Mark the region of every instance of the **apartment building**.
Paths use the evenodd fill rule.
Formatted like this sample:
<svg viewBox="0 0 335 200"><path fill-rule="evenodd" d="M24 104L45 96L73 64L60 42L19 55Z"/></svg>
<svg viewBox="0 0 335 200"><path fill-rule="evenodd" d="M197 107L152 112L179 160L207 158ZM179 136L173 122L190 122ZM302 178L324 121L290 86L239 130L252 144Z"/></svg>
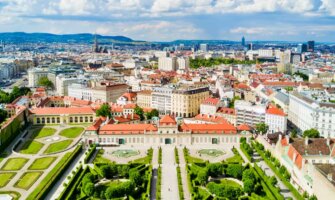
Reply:
<svg viewBox="0 0 335 200"><path fill-rule="evenodd" d="M171 87L154 87L152 93L152 100L151 104L152 108L157 109L161 115L171 114L171 107L172 91L175 89Z"/></svg>
<svg viewBox="0 0 335 200"><path fill-rule="evenodd" d="M317 129L322 137L328 137L335 138L335 104L333 103L321 102L317 101L317 96L316 99L312 99L313 97L301 92L294 92L289 95L290 100L289 101L289 108L288 119L302 132L309 129L313 128Z"/></svg>
<svg viewBox="0 0 335 200"><path fill-rule="evenodd" d="M175 57L159 57L158 62L158 66L159 70L166 71L174 71L176 70L177 62L177 58Z"/></svg>
<svg viewBox="0 0 335 200"><path fill-rule="evenodd" d="M200 108L200 112L201 114L205 114L214 115L219 107L220 107L220 99L216 98L208 98L206 99L201 103Z"/></svg>
<svg viewBox="0 0 335 200"><path fill-rule="evenodd" d="M264 123L265 121L266 106L264 105L255 105L249 102L241 100L237 100L236 102L235 100L235 110L237 118L237 125L246 124L250 126L254 126L259 123Z"/></svg>
<svg viewBox="0 0 335 200"><path fill-rule="evenodd" d="M34 87L38 86L38 82L40 78L44 77L48 77L48 69L44 68L30 68L32 69L28 69L28 86L30 87Z"/></svg>
<svg viewBox="0 0 335 200"><path fill-rule="evenodd" d="M266 111L265 118L265 122L269 127L268 131L273 133L276 132L280 132L285 133L287 129L287 115L280 109L275 106L270 105Z"/></svg>
<svg viewBox="0 0 335 200"><path fill-rule="evenodd" d="M144 90L137 93L137 105L143 108L151 108L152 106L152 91L148 90Z"/></svg>

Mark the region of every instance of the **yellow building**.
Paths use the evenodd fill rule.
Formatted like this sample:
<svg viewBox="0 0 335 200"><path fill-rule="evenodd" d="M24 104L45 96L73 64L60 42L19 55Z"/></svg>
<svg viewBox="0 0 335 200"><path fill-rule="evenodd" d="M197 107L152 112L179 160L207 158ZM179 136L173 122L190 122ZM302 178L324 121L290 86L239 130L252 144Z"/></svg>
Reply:
<svg viewBox="0 0 335 200"><path fill-rule="evenodd" d="M144 90L137 93L137 105L143 108L149 108L153 106L151 104L152 100L152 91L148 90Z"/></svg>
<svg viewBox="0 0 335 200"><path fill-rule="evenodd" d="M93 123L96 117L95 111L90 107L46 107L44 108L37 108L30 110L31 115L30 116L30 120L34 125L53 124L59 124L80 123Z"/></svg>
<svg viewBox="0 0 335 200"><path fill-rule="evenodd" d="M172 92L171 101L171 111L172 115L182 117L192 117L198 114L199 114L200 105L203 101L209 97L209 88L207 87L184 87L176 89Z"/></svg>

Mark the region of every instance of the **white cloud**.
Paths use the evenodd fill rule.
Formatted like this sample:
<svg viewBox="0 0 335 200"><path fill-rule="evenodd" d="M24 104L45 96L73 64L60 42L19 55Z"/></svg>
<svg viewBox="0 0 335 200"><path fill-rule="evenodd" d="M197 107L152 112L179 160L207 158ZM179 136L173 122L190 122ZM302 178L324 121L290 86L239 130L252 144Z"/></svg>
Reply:
<svg viewBox="0 0 335 200"><path fill-rule="evenodd" d="M251 28L245 27L236 27L238 28L231 29L230 32L231 33L249 34L253 35L256 34L268 34L270 31L265 28L261 27L249 27Z"/></svg>

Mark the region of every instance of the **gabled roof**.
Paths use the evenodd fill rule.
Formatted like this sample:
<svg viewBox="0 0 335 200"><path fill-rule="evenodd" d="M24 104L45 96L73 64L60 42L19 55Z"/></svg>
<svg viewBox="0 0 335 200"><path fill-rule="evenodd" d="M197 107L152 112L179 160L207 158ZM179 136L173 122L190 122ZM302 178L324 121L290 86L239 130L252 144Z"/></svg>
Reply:
<svg viewBox="0 0 335 200"><path fill-rule="evenodd" d="M266 111L267 114L277 115L282 116L286 116L286 115L283 110L274 106L269 106L269 107Z"/></svg>
<svg viewBox="0 0 335 200"><path fill-rule="evenodd" d="M202 102L202 104L217 105L218 104L220 100L217 98L210 98L210 97L206 99Z"/></svg>
<svg viewBox="0 0 335 200"><path fill-rule="evenodd" d="M163 116L160 120L160 124L176 124L176 123L175 119L171 116L170 115L167 115Z"/></svg>
<svg viewBox="0 0 335 200"><path fill-rule="evenodd" d="M240 125L236 128L240 131L251 131L251 127L246 124L242 124Z"/></svg>
<svg viewBox="0 0 335 200"><path fill-rule="evenodd" d="M106 124L100 128L99 133L101 135L105 135L105 134L109 135L118 134L144 134L145 130L147 132L153 131L155 132L157 131L157 127L152 124Z"/></svg>
<svg viewBox="0 0 335 200"><path fill-rule="evenodd" d="M210 134L217 133L215 134L226 133L236 133L236 129L232 124L228 123L223 123L225 124L182 124L180 128L183 131L190 131L194 134Z"/></svg>

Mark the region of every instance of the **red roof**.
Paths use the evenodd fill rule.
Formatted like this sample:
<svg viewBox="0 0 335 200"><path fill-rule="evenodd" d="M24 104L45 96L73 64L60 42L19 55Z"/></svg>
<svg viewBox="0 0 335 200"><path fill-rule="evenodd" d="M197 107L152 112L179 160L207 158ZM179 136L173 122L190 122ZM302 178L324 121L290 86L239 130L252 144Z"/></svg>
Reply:
<svg viewBox="0 0 335 200"><path fill-rule="evenodd" d="M288 156L299 169L301 169L302 165L302 159L303 159L302 157L296 149L291 145L290 146L288 152ZM294 158L294 153L296 156L295 161Z"/></svg>
<svg viewBox="0 0 335 200"><path fill-rule="evenodd" d="M162 117L160 121L160 124L176 124L176 122L174 118L169 115L166 115Z"/></svg>
<svg viewBox="0 0 335 200"><path fill-rule="evenodd" d="M121 96L124 97L129 101L131 101L135 99L137 95L137 94L132 92L129 92L125 93Z"/></svg>
<svg viewBox="0 0 335 200"><path fill-rule="evenodd" d="M204 104L217 105L218 104L220 100L217 98L209 98L205 99L202 103Z"/></svg>
<svg viewBox="0 0 335 200"><path fill-rule="evenodd" d="M279 108L272 106L270 106L267 110L266 112L269 114L275 115L286 116L284 112L284 111Z"/></svg>
<svg viewBox="0 0 335 200"><path fill-rule="evenodd" d="M246 124L242 124L240 125L236 128L240 131L250 131L251 129L251 127Z"/></svg>
<svg viewBox="0 0 335 200"><path fill-rule="evenodd" d="M157 127L152 124L107 124L103 126L102 126L99 131L99 134L103 135L106 134L112 135L113 134L144 134L145 131L149 132L152 131L156 132L157 131Z"/></svg>
<svg viewBox="0 0 335 200"><path fill-rule="evenodd" d="M217 112L220 113L224 114L235 115L235 109L233 108L232 108L223 107L219 108Z"/></svg>
<svg viewBox="0 0 335 200"><path fill-rule="evenodd" d="M236 129L232 124L228 123L223 123L225 124L182 124L181 126L181 130L184 131L190 131L195 134L201 134L208 133L206 134L218 133L216 134L223 133L236 133Z"/></svg>
<svg viewBox="0 0 335 200"><path fill-rule="evenodd" d="M96 112L90 107L47 107L45 108L36 108L31 110L30 109L31 113L38 115L51 115L70 114L93 114Z"/></svg>

